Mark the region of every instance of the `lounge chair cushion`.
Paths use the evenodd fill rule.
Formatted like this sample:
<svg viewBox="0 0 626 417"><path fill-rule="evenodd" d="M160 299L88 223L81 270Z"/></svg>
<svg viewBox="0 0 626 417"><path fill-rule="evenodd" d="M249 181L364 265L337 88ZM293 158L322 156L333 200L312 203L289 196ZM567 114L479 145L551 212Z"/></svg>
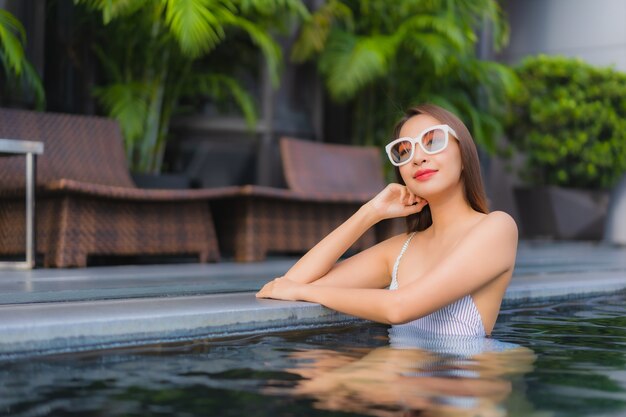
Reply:
<svg viewBox="0 0 626 417"><path fill-rule="evenodd" d="M369 199L385 187L380 150L374 147L353 146L333 144L326 144L290 138L282 138L280 142L284 173L289 189L297 192L322 194L327 193L338 193L362 195Z"/></svg>
<svg viewBox="0 0 626 417"><path fill-rule="evenodd" d="M92 116L78 116L66 114L35 112L10 109L0 109L0 122L2 137L8 139L32 140L45 142L45 152L38 160L37 184L45 184L55 180L68 179L88 183L122 187L135 187L128 170L119 127L115 120ZM24 188L23 158L10 158L10 161L3 161L3 169L0 175L2 182L2 188Z"/></svg>

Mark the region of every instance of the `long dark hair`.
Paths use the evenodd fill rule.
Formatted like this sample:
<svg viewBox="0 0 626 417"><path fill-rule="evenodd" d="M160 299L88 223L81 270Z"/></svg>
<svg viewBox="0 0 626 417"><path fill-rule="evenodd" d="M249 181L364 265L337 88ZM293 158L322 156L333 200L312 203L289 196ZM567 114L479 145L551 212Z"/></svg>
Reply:
<svg viewBox="0 0 626 417"><path fill-rule="evenodd" d="M464 123L456 116L450 112L434 104L422 104L408 109L396 125L393 132L395 138L398 138L402 127L410 118L421 114L430 116L436 119L441 123L449 125L458 135L463 170L460 175L464 186L465 197L472 208L478 212L485 213L489 212L487 200L481 173L477 150L473 138ZM406 217L407 227L407 232L421 231L427 229L432 223L430 206L426 205L421 212ZM399 183L405 185L398 168L395 167L396 177Z"/></svg>

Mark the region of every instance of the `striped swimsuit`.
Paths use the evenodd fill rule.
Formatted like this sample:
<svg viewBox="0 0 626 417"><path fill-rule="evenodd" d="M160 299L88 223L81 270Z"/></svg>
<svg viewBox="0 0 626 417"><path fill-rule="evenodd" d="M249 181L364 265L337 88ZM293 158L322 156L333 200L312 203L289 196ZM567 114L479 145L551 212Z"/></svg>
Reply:
<svg viewBox="0 0 626 417"><path fill-rule="evenodd" d="M419 332L425 332L443 335L472 336L477 336L484 337L486 334L480 314L470 294L428 315L407 323L393 326L393 332L398 335ZM397 273L400 261L408 247L411 240L416 233L412 233L405 243L395 263L392 274L392 280L388 290L395 290L398 288Z"/></svg>

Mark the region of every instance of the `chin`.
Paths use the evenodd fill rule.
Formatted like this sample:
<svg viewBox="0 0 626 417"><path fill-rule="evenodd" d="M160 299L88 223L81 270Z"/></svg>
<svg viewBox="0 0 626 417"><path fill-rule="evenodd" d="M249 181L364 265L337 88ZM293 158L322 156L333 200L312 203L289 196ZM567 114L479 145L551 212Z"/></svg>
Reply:
<svg viewBox="0 0 626 417"><path fill-rule="evenodd" d="M415 186L408 186L412 193L418 196L427 200L432 196L438 194L443 190L433 189L433 187Z"/></svg>
<svg viewBox="0 0 626 417"><path fill-rule="evenodd" d="M413 193L427 200L432 197L438 195L448 193L453 191L455 185L449 184L443 184L436 182L431 182L417 183L417 185L415 179L409 187L409 188Z"/></svg>

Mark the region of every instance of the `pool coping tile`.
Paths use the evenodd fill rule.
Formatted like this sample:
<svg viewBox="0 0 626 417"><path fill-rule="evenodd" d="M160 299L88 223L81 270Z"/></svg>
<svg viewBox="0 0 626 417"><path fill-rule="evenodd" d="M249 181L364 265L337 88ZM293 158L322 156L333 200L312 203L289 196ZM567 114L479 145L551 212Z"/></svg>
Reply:
<svg viewBox="0 0 626 417"><path fill-rule="evenodd" d="M339 325L356 319L312 303L255 299L254 291L271 278L282 274L294 263L295 259L282 259L258 264L239 265L233 264L211 265L91 268L87 270L37 270L24 273L2 274L0 281L0 360L34 355L147 344L199 338L220 338L246 334L303 329L314 327ZM626 248L586 245L527 245L520 247L514 276L504 298L502 308L518 308L530 303L535 304L626 291Z"/></svg>

